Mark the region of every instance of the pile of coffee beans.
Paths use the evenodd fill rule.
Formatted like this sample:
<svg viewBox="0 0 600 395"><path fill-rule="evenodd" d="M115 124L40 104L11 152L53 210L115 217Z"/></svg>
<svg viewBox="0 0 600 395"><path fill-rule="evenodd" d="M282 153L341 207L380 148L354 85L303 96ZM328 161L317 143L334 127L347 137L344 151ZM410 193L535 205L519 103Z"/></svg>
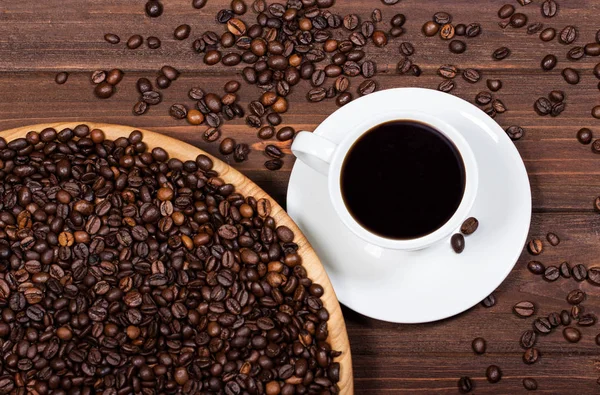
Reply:
<svg viewBox="0 0 600 395"><path fill-rule="evenodd" d="M195 393L254 394L337 394L341 366L333 360L340 354L327 343L329 314L321 300L325 289L309 279L291 229L277 224L271 214L271 200L241 195L214 170L212 159L203 154L190 161L171 158L163 148L148 149L139 130L110 141L102 130L80 125L72 129L32 131L12 141L0 140L0 393L74 394Z"/></svg>
<svg viewBox="0 0 600 395"><path fill-rule="evenodd" d="M100 99L107 99L111 97L116 91L116 86L122 81L124 74L120 69L113 69L109 71L97 70L91 73L90 80L95 85L94 92L95 96Z"/></svg>
<svg viewBox="0 0 600 395"><path fill-rule="evenodd" d="M547 97L541 97L536 100L534 104L534 109L538 115L543 116L550 115L553 117L560 115L565 109L566 105L565 100L565 95L563 91L559 90L554 90L549 93Z"/></svg>
<svg viewBox="0 0 600 395"><path fill-rule="evenodd" d="M427 37L432 37L437 35L443 40L449 40L448 46L451 53L460 54L465 52L467 48L466 42L458 39L454 39L455 36L460 37L473 38L479 36L481 33L481 27L479 23L471 23L467 25L462 23L456 25L452 24L453 19L452 15L446 12L438 12L433 15L432 20L426 22L422 27L421 32Z"/></svg>

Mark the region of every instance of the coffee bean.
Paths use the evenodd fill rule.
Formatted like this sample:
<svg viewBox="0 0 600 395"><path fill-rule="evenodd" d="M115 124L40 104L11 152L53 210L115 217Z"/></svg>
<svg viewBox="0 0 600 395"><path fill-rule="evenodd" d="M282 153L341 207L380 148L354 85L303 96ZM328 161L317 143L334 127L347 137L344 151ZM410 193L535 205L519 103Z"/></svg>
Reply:
<svg viewBox="0 0 600 395"><path fill-rule="evenodd" d="M496 299L493 293L489 295L484 299L483 299L481 303L484 307L488 308L493 307L496 303Z"/></svg>
<svg viewBox="0 0 600 395"><path fill-rule="evenodd" d="M541 67L544 71L548 71L553 69L556 65L557 64L557 60L556 56L549 54L542 59L541 63Z"/></svg>
<svg viewBox="0 0 600 395"><path fill-rule="evenodd" d="M561 276L565 278L570 278L571 276L571 268L568 262L565 261L560 264L559 268Z"/></svg>
<svg viewBox="0 0 600 395"><path fill-rule="evenodd" d="M578 343L581 338L581 332L577 329L572 327L568 327L563 329L563 335L566 340L571 343Z"/></svg>
<svg viewBox="0 0 600 395"><path fill-rule="evenodd" d="M450 80L443 80L438 86L438 90L443 92L447 93L453 90L455 86L455 85L454 81Z"/></svg>
<svg viewBox="0 0 600 395"><path fill-rule="evenodd" d="M152 18L155 18L161 16L163 12L163 7L161 2L156 0L149 0L148 2L147 0L145 7L146 15Z"/></svg>
<svg viewBox="0 0 600 395"><path fill-rule="evenodd" d="M502 60L508 57L511 53L510 49L506 47L500 47L493 52L492 57L495 60Z"/></svg>
<svg viewBox="0 0 600 395"><path fill-rule="evenodd" d="M440 36L443 40L449 40L453 38L455 34L454 27L452 24L448 23L449 24L445 24L440 28L439 32Z"/></svg>
<svg viewBox="0 0 600 395"><path fill-rule="evenodd" d="M470 378L466 376L462 377L458 380L458 389L460 393L465 394L470 392L473 390L474 386Z"/></svg>
<svg viewBox="0 0 600 395"><path fill-rule="evenodd" d="M578 289L574 290L573 290L567 295L567 299L566 299L569 304L576 305L581 303L585 300L586 296L585 292L582 291Z"/></svg>
<svg viewBox="0 0 600 395"><path fill-rule="evenodd" d="M374 92L377 88L375 81L368 79L362 82L359 86L357 90L357 93L361 96L363 96Z"/></svg>
<svg viewBox="0 0 600 395"><path fill-rule="evenodd" d="M458 254L462 253L465 247L465 242L464 237L462 234L459 233L455 234L451 237L451 245L453 250Z"/></svg>
<svg viewBox="0 0 600 395"><path fill-rule="evenodd" d="M146 78L139 78L136 84L137 89L140 94L153 90L153 88L151 82Z"/></svg>
<svg viewBox="0 0 600 395"><path fill-rule="evenodd" d="M568 311L566 310L562 310L560 314L560 320L562 325L566 326L570 324L571 322L571 318Z"/></svg>
<svg viewBox="0 0 600 395"><path fill-rule="evenodd" d="M541 7L541 11L543 16L548 18L552 18L553 17L557 14L558 10L558 6L555 0L546 0L542 3Z"/></svg>
<svg viewBox="0 0 600 395"><path fill-rule="evenodd" d="M523 387L528 391L533 391L537 390L538 387L537 382L535 379L531 378L524 378L522 381Z"/></svg>
<svg viewBox="0 0 600 395"><path fill-rule="evenodd" d="M535 312L535 305L531 302L527 301L523 301L518 303L513 306L513 312L518 316L524 318L532 316Z"/></svg>
<svg viewBox="0 0 600 395"><path fill-rule="evenodd" d="M547 115L551 112L552 108L552 104L548 99L544 97L539 97L534 104L534 108L537 113L542 116Z"/></svg>
<svg viewBox="0 0 600 395"><path fill-rule="evenodd" d="M464 53L466 50L466 44L464 41L460 40L452 40L449 44L449 49L452 53L459 54Z"/></svg>
<svg viewBox="0 0 600 395"><path fill-rule="evenodd" d="M169 115L174 118L177 119L182 119L186 118L187 114L187 109L184 105L180 104L175 104L170 107L169 111Z"/></svg>
<svg viewBox="0 0 600 395"><path fill-rule="evenodd" d="M560 242L559 236L554 233L550 232L546 235L546 237L547 241L553 246L557 246Z"/></svg>
<svg viewBox="0 0 600 395"><path fill-rule="evenodd" d="M467 25L466 29L465 34L468 38L473 38L479 36L481 32L481 28L480 24L476 23L472 23L468 25Z"/></svg>
<svg viewBox="0 0 600 395"><path fill-rule="evenodd" d="M560 273L559 269L555 266L548 266L545 270L543 275L545 280L550 281L555 281L560 277Z"/></svg>
<svg viewBox="0 0 600 395"><path fill-rule="evenodd" d="M128 39L127 44L126 44L129 49L136 49L140 47L143 43L143 37L140 35L133 35Z"/></svg>
<svg viewBox="0 0 600 395"><path fill-rule="evenodd" d="M326 95L326 90L323 88L312 88L307 94L307 100L311 102L319 102L325 99Z"/></svg>
<svg viewBox="0 0 600 395"><path fill-rule="evenodd" d="M511 140L516 140L520 139L523 135L525 130L521 127L516 125L512 125L507 128L506 131L507 134Z"/></svg>
<svg viewBox="0 0 600 395"><path fill-rule="evenodd" d="M429 37L433 36L437 34L440 28L438 24L433 21L428 21L423 25L422 30L423 34L428 37Z"/></svg>
<svg viewBox="0 0 600 395"><path fill-rule="evenodd" d="M496 365L490 365L486 370L486 377L489 383L496 383L500 381L502 377L502 372L500 368Z"/></svg>
<svg viewBox="0 0 600 395"><path fill-rule="evenodd" d="M140 101L136 103L133 108L133 114L138 116L146 113L148 109L148 104L142 101Z"/></svg>
<svg viewBox="0 0 600 395"><path fill-rule="evenodd" d="M343 19L343 26L348 30L352 30L356 29L356 28L360 22L358 15L354 14L348 14L350 15L346 15Z"/></svg>
<svg viewBox="0 0 600 395"><path fill-rule="evenodd" d="M489 90L493 92L499 91L502 87L502 82L501 80L493 79L488 79L486 82L486 84Z"/></svg>
<svg viewBox="0 0 600 395"><path fill-rule="evenodd" d="M380 9L376 8L372 11L371 15L371 19L374 23L381 22L382 20L382 13Z"/></svg>
<svg viewBox="0 0 600 395"><path fill-rule="evenodd" d="M455 66L451 65L442 65L437 71L439 75L445 78L450 79L454 79L458 72L458 70Z"/></svg>
<svg viewBox="0 0 600 395"><path fill-rule="evenodd" d="M474 217L468 217L462 224L460 230L464 235L470 235L474 233L478 228L479 224L479 221Z"/></svg>
<svg viewBox="0 0 600 395"><path fill-rule="evenodd" d="M532 348L536 343L536 339L537 337L536 333L532 330L526 330L526 331L522 333L520 340L520 344L522 348L528 349Z"/></svg>
<svg viewBox="0 0 600 395"><path fill-rule="evenodd" d="M161 40L157 37L153 36L149 36L146 40L147 47L150 49L157 49L161 47Z"/></svg>
<svg viewBox="0 0 600 395"><path fill-rule="evenodd" d="M564 92L559 90L554 90L550 92L549 96L548 96L551 101L556 103L561 102L564 100L565 96L564 97Z"/></svg>
<svg viewBox="0 0 600 395"><path fill-rule="evenodd" d="M265 126L261 128L257 134L259 138L264 140L272 138L275 134L275 129L271 126Z"/></svg>
<svg viewBox="0 0 600 395"><path fill-rule="evenodd" d="M571 309L571 317L576 320L579 320L583 314L583 306L579 305L573 305Z"/></svg>
<svg viewBox="0 0 600 395"><path fill-rule="evenodd" d="M280 159L272 159L270 160L269 160L264 163L266 169L267 168L268 170L275 171L281 169L283 165L283 161Z"/></svg>
<svg viewBox="0 0 600 395"><path fill-rule="evenodd" d="M576 281L582 281L586 279L587 279L588 275L587 268L582 264L576 264L572 269L572 273L571 273L573 277Z"/></svg>
<svg viewBox="0 0 600 395"><path fill-rule="evenodd" d="M527 34L531 34L530 35L540 32L543 28L543 23L537 22L529 25L528 24L527 30Z"/></svg>
<svg viewBox="0 0 600 395"><path fill-rule="evenodd" d="M600 106L596 106L592 109L591 113L594 118L599 119L600 119Z"/></svg>
<svg viewBox="0 0 600 395"><path fill-rule="evenodd" d="M488 92L483 91L481 92L480 92L476 95L475 100L476 104L483 106L488 104L492 102L493 98L493 96Z"/></svg>
<svg viewBox="0 0 600 395"><path fill-rule="evenodd" d="M592 314L588 313L589 314L584 314L580 316L577 322L578 327L579 326L584 326L582 327L592 326L596 324L597 320L596 316Z"/></svg>
<svg viewBox="0 0 600 395"><path fill-rule="evenodd" d="M104 81L95 86L94 93L95 94L97 98L104 99L110 98L114 93L115 89L114 86L109 84L105 81Z"/></svg>
<svg viewBox="0 0 600 395"><path fill-rule="evenodd" d="M341 92L336 99L336 105L340 107L341 107L347 104L353 100L353 97L351 93L349 92Z"/></svg>
<svg viewBox="0 0 600 395"><path fill-rule="evenodd" d="M570 25L563 28L559 35L559 42L563 43L564 44L570 44L576 40L578 35L577 29L573 26Z"/></svg>
<svg viewBox="0 0 600 395"><path fill-rule="evenodd" d="M579 46L570 49L567 54L567 59L574 61L579 60L585 56L585 53L583 48Z"/></svg>
<svg viewBox="0 0 600 395"><path fill-rule="evenodd" d="M514 28L520 28L526 25L528 20L527 16L525 14L521 13L516 13L511 16L510 21L510 25Z"/></svg>
<svg viewBox="0 0 600 395"><path fill-rule="evenodd" d="M182 24L175 28L173 35L176 40L184 40L188 38L191 32L191 28L190 26L186 24Z"/></svg>
<svg viewBox="0 0 600 395"><path fill-rule="evenodd" d="M587 43L589 44L585 44L584 49L585 55L590 56L600 56L600 43Z"/></svg>
<svg viewBox="0 0 600 395"><path fill-rule="evenodd" d="M154 105L159 104L162 100L162 96L159 92L155 91L147 91L149 92L144 92L142 95L142 100L148 104L150 105Z"/></svg>
<svg viewBox="0 0 600 395"><path fill-rule="evenodd" d="M406 20L406 18L404 14L396 14L391 18L390 23L391 25L395 27L401 27L405 24Z"/></svg>
<svg viewBox="0 0 600 395"><path fill-rule="evenodd" d="M553 328L558 327L561 323L560 315L558 313L554 312L553 312L548 315L548 320Z"/></svg>
<svg viewBox="0 0 600 395"><path fill-rule="evenodd" d="M538 350L535 348L528 348L523 355L523 360L525 364L533 364L537 362L539 358L540 354Z"/></svg>
<svg viewBox="0 0 600 395"><path fill-rule="evenodd" d="M290 140L294 137L295 133L295 130L291 127L288 126L280 128L276 135L277 140L282 141L286 141Z"/></svg>
<svg viewBox="0 0 600 395"><path fill-rule="evenodd" d="M596 285L600 285L600 267L594 267L588 268L588 280L591 284Z"/></svg>
<svg viewBox="0 0 600 395"><path fill-rule="evenodd" d="M543 248L543 244L541 240L537 239L533 239L531 240L530 240L527 246L529 253L533 255L538 255L542 252Z"/></svg>
<svg viewBox="0 0 600 395"><path fill-rule="evenodd" d="M69 76L70 75L66 72L60 72L56 74L55 78L55 82L60 85L66 83Z"/></svg>
<svg viewBox="0 0 600 395"><path fill-rule="evenodd" d="M484 338L478 337L479 338L475 338L472 342L472 348L475 353L480 355L485 353L486 349L486 342Z"/></svg>
<svg viewBox="0 0 600 395"><path fill-rule="evenodd" d="M118 35L110 33L108 33L104 35L105 42L106 41L111 44L117 44L120 42L120 38Z"/></svg>
<svg viewBox="0 0 600 395"><path fill-rule="evenodd" d="M556 30L553 28L547 28L542 31L541 30L540 36L539 36L542 41L547 42L553 40L556 35Z"/></svg>
<svg viewBox="0 0 600 395"><path fill-rule="evenodd" d="M220 138L221 134L220 130L214 127L209 127L211 128L206 129L204 133L203 134L203 139L208 142L212 142L216 141Z"/></svg>
<svg viewBox="0 0 600 395"><path fill-rule="evenodd" d="M511 4L504 4L498 11L498 16L499 18L504 19L508 18L514 13L515 9L515 7Z"/></svg>

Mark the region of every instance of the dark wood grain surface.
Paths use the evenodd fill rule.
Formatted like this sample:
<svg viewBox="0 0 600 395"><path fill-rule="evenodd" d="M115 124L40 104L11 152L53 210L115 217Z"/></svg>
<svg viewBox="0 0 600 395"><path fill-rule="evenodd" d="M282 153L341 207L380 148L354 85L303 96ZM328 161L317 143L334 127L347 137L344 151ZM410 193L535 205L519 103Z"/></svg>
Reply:
<svg viewBox="0 0 600 395"><path fill-rule="evenodd" d="M476 93L485 89L485 78L501 78L505 86L496 94L510 110L496 118L500 126L520 125L526 129L525 137L515 143L527 166L532 187L534 212L531 235L539 238L553 230L563 240L557 248L547 245L539 260L552 265L564 260L589 266L600 265L600 217L592 209L593 198L600 193L600 157L574 139L580 127L589 127L600 137L600 121L589 116L592 107L600 104L600 93L592 69L600 58L586 58L574 63L564 57L571 47L593 41L600 24L600 2L593 0L559 0L559 14L550 20L542 17L538 0L522 8L517 1L468 0L444 1L401 0L396 6L386 6L377 0L338 0L334 10L343 15L352 11L367 19L375 6L383 10L384 28L393 14L400 12L407 14L406 34L383 48L367 47L368 57L377 62L379 88L414 86L435 88L442 79L434 73L441 64L450 63L462 68L473 67L482 71L484 79L475 85L458 78L455 94L472 102ZM201 136L205 127L191 126L168 116L168 106L174 102L191 103L186 93L193 84L218 93L226 80L240 79L241 66L226 69L220 66L208 67L202 63L202 56L190 51L191 42L208 29L223 32L214 21L215 13L229 2L210 0L203 10L193 10L189 0L165 0L164 16L153 20L144 16L142 0L24 0L0 2L0 129L51 121L84 120L124 124L156 131L181 139L217 155L217 145L204 142ZM580 287L589 293L585 310L600 314L600 288L564 279L549 284L527 272L526 263L532 258L525 252L511 274L495 293L498 303L490 309L478 306L454 318L425 325L400 325L371 320L344 308L352 349L357 393L457 393L456 380L466 374L474 379L477 393L523 393L522 378L533 377L539 381L539 394L596 393L600 388L596 381L600 375L600 347L594 343L599 327L583 328L583 338L577 345L567 344L559 330L538 341L542 357L536 365L524 365L518 340L522 331L529 328L533 319L519 319L510 312L513 304L524 299L534 301L542 315L568 308L565 297L569 290ZM252 145L253 150L247 163L231 163L283 204L293 157L286 155L284 169L274 173L264 169L263 143L241 119L224 125L223 134ZM452 13L455 23L481 22L483 35L467 41L468 51L461 55L450 54L441 38L424 38L419 29L438 10ZM570 23L578 27L579 39L569 47L555 40L546 44L523 29L500 29L496 10L507 1L534 21L559 30ZM182 71L182 76L164 93L164 102L141 117L132 116L131 109L137 98L134 81L143 76L153 79L163 64L170 64ZM290 108L283 121L297 129L311 130L336 109L332 100L312 105L303 100L308 88L303 83L289 96ZM89 79L90 70L121 67L126 73L115 96L108 100L95 99ZM557 118L536 116L532 103L555 88L566 91L567 109ZM413 59L423 70L422 77L402 76L394 72L399 57L398 44L408 40L417 46ZM164 42L161 49L153 51L144 47L127 51L123 43L131 34L156 35ZM489 364L498 364L505 374L500 384L488 384L484 372ZM581 84L567 85L559 71L568 65L582 72ZM560 64L551 72L542 72L538 63L547 52L557 55ZM172 38L173 29L183 22L193 26L190 40L177 41ZM479 335L487 339L488 352L480 357L471 352L471 340ZM499 63L491 59L492 50L507 45L513 54ZM259 95L256 87L243 87L239 95L244 105ZM110 45L101 38L109 31L122 37L121 45ZM57 71L70 71L68 83L59 86L53 82ZM397 303L418 303L418 301L390 301L390 309ZM353 79L351 89L354 93L361 78ZM289 143L278 143L289 155Z"/></svg>

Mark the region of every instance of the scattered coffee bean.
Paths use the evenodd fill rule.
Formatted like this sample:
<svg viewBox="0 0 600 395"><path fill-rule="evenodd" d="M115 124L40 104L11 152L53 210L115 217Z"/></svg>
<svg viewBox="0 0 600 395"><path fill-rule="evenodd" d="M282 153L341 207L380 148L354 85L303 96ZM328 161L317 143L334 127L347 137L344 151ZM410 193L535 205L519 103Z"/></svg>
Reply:
<svg viewBox="0 0 600 395"><path fill-rule="evenodd" d="M502 87L502 81L497 79L488 79L486 82L487 86L490 91L495 92L499 91Z"/></svg>
<svg viewBox="0 0 600 395"><path fill-rule="evenodd" d="M97 98L104 99L110 98L114 93L115 89L116 88L112 85L111 85L105 81L104 81L95 86L94 93L95 94Z"/></svg>
<svg viewBox="0 0 600 395"><path fill-rule="evenodd" d="M422 30L423 34L428 37L435 36L438 32L440 28L438 24L433 21L428 21L423 25Z"/></svg>
<svg viewBox="0 0 600 395"><path fill-rule="evenodd" d="M479 355L484 354L486 350L486 342L484 338L478 337L479 338L475 338L472 342L472 348L475 353Z"/></svg>
<svg viewBox="0 0 600 395"><path fill-rule="evenodd" d="M481 303L484 307L488 308L493 307L496 303L496 299L494 294L493 293L489 295L484 299L483 299Z"/></svg>
<svg viewBox="0 0 600 395"><path fill-rule="evenodd" d="M592 116L597 119L600 119L600 105L593 107L593 108L591 112Z"/></svg>
<svg viewBox="0 0 600 395"><path fill-rule="evenodd" d="M600 286L600 267L595 266L588 269L588 282L589 282L594 285Z"/></svg>
<svg viewBox="0 0 600 395"><path fill-rule="evenodd" d="M459 233L455 234L451 237L451 245L454 251L458 254L462 253L465 247L465 242L464 237L462 234Z"/></svg>
<svg viewBox="0 0 600 395"><path fill-rule="evenodd" d="M560 273L563 278L571 278L571 268L568 262L565 261L561 263L559 267Z"/></svg>
<svg viewBox="0 0 600 395"><path fill-rule="evenodd" d="M61 85L67 82L69 75L67 72L60 72L56 74L55 78L55 82L60 85Z"/></svg>
<svg viewBox="0 0 600 395"><path fill-rule="evenodd" d="M564 100L565 96L563 91L558 90L554 90L550 92L548 97L551 101L556 103L561 102Z"/></svg>
<svg viewBox="0 0 600 395"><path fill-rule="evenodd" d="M453 90L455 86L455 85L454 81L450 80L444 80L438 85L438 89L439 91L447 93Z"/></svg>
<svg viewBox="0 0 600 395"><path fill-rule="evenodd" d="M453 25L448 23L441 26L439 33L440 37L444 40L449 40L453 38L455 34Z"/></svg>
<svg viewBox="0 0 600 395"><path fill-rule="evenodd" d="M460 393L465 394L470 392L473 390L474 386L470 378L466 376L462 377L458 380L458 389Z"/></svg>
<svg viewBox="0 0 600 395"><path fill-rule="evenodd" d="M161 47L161 40L157 37L153 36L149 36L146 40L146 44L149 49L157 49Z"/></svg>
<svg viewBox="0 0 600 395"><path fill-rule="evenodd" d="M192 125L199 125L203 123L205 119L205 116L199 110L193 109L191 109L187 111L186 120Z"/></svg>
<svg viewBox="0 0 600 395"><path fill-rule="evenodd" d="M582 59L585 55L584 48L579 46L578 46L571 48L567 53L567 59L572 61L576 61Z"/></svg>
<svg viewBox="0 0 600 395"><path fill-rule="evenodd" d="M529 271L534 274L540 275L544 273L546 268L545 267L541 262L537 261L530 261L527 266Z"/></svg>
<svg viewBox="0 0 600 395"><path fill-rule="evenodd" d="M486 377L489 383L497 383L501 380L502 376L502 372L500 368L496 365L490 365L486 370Z"/></svg>
<svg viewBox="0 0 600 395"><path fill-rule="evenodd" d="M133 35L128 39L127 44L126 44L129 49L136 49L140 47L143 43L143 37L140 35Z"/></svg>
<svg viewBox="0 0 600 395"><path fill-rule="evenodd" d="M581 332L577 329L572 327L568 327L563 329L563 335L566 340L571 343L578 343L581 338Z"/></svg>
<svg viewBox="0 0 600 395"><path fill-rule="evenodd" d="M528 19L526 15L522 13L516 13L511 16L510 21L510 26L511 26L515 28L519 28L524 27L527 23Z"/></svg>
<svg viewBox="0 0 600 395"><path fill-rule="evenodd" d="M287 126L279 129L276 135L277 140L282 141L286 141L290 140L294 137L295 133L295 130L291 127Z"/></svg>
<svg viewBox="0 0 600 395"><path fill-rule="evenodd" d="M480 24L476 23L470 23L466 28L465 35L469 38L473 38L479 36L481 32L481 28Z"/></svg>
<svg viewBox="0 0 600 395"><path fill-rule="evenodd" d="M184 24L183 24L175 28L173 35L176 40L184 40L188 38L191 32L191 28L190 25Z"/></svg>
<svg viewBox="0 0 600 395"><path fill-rule="evenodd" d="M550 282L555 281L560 277L560 273L559 269L555 266L548 266L545 270L543 276L545 280L550 281Z"/></svg>
<svg viewBox="0 0 600 395"><path fill-rule="evenodd" d="M336 105L340 107L341 107L347 104L354 99L351 93L349 92L342 92L344 93L340 93L336 99Z"/></svg>
<svg viewBox="0 0 600 395"><path fill-rule="evenodd" d="M559 37L559 42L563 43L564 44L570 44L576 40L578 35L577 29L573 26L569 25L571 26L567 26L560 32Z"/></svg>
<svg viewBox="0 0 600 395"><path fill-rule="evenodd" d="M528 391L533 391L537 390L538 386L537 382L535 379L531 378L524 378L522 381L523 387Z"/></svg>
<svg viewBox="0 0 600 395"><path fill-rule="evenodd" d="M557 246L560 242L559 236L552 232L548 232L546 236L547 241L553 246Z"/></svg>
<svg viewBox="0 0 600 395"><path fill-rule="evenodd" d="M507 47L500 47L493 52L492 57L495 60L502 60L508 57L511 53L510 49Z"/></svg>
<svg viewBox="0 0 600 395"><path fill-rule="evenodd" d="M550 41L554 39L556 35L556 30L553 28L547 28L543 30L542 30L539 37L542 41L546 42Z"/></svg>
<svg viewBox="0 0 600 395"><path fill-rule="evenodd" d="M221 136L221 132L218 128L212 127L210 127L204 131L203 135L203 139L208 142L213 142L218 140Z"/></svg>
<svg viewBox="0 0 600 395"><path fill-rule="evenodd" d="M511 4L504 4L498 11L498 17L502 19L505 19L510 17L515 11L515 7Z"/></svg>
<svg viewBox="0 0 600 395"><path fill-rule="evenodd" d="M453 53L457 54L461 54L465 52L467 48L467 46L465 42L461 40L451 40L449 44L449 50Z"/></svg>
<svg viewBox="0 0 600 395"><path fill-rule="evenodd" d="M120 41L120 37L117 35L112 33L108 33L104 35L104 40L111 44L118 44Z"/></svg>
<svg viewBox="0 0 600 395"><path fill-rule="evenodd" d="M576 305L581 303L585 300L586 296L585 292L582 291L578 289L574 289L576 290L572 290L567 296L567 299L566 299L569 304Z"/></svg>
<svg viewBox="0 0 600 395"><path fill-rule="evenodd" d="M566 310L562 310L560 314L560 317L561 323L564 327L565 326L569 325L571 322L571 318L569 312Z"/></svg>
<svg viewBox="0 0 600 395"><path fill-rule="evenodd" d="M184 105L180 104L175 104L170 107L169 111L169 115L174 118L177 119L183 119L187 117L187 109Z"/></svg>
<svg viewBox="0 0 600 395"><path fill-rule="evenodd" d="M283 161L280 159L273 159L266 161L264 164L266 169L273 171L281 169L283 165Z"/></svg>
<svg viewBox="0 0 600 395"><path fill-rule="evenodd" d="M576 264L572 269L572 273L571 273L573 277L576 281L582 281L586 280L588 275L587 268L582 264Z"/></svg>
<svg viewBox="0 0 600 395"><path fill-rule="evenodd" d="M520 139L523 135L525 130L521 127L516 125L512 125L507 128L506 131L507 134L511 140L516 140Z"/></svg>
<svg viewBox="0 0 600 395"><path fill-rule="evenodd" d="M553 17L557 14L558 10L558 6L555 0L546 0L542 3L541 7L541 11L543 16L548 18L552 18Z"/></svg>
<svg viewBox="0 0 600 395"><path fill-rule="evenodd" d="M580 316L577 322L577 325L583 327L592 326L596 324L597 320L596 316L590 313L586 314L584 314Z"/></svg>
<svg viewBox="0 0 600 395"><path fill-rule="evenodd" d="M145 9L147 16L154 18L161 16L163 12L163 6L161 2L156 0L150 0L146 2Z"/></svg>
<svg viewBox="0 0 600 395"><path fill-rule="evenodd" d="M537 349L532 347L532 348L527 349L523 355L523 360L525 364L533 364L537 362L539 358L540 354L538 350Z"/></svg>
<svg viewBox="0 0 600 395"><path fill-rule="evenodd" d="M527 246L529 253L533 255L538 255L542 252L543 248L543 244L541 240L537 239L533 239L531 240L530 240Z"/></svg>
<svg viewBox="0 0 600 395"><path fill-rule="evenodd" d="M493 96L488 92L483 91L481 92L480 92L476 95L475 100L476 104L483 106L488 104L492 102L493 98Z"/></svg>
<svg viewBox="0 0 600 395"><path fill-rule="evenodd" d="M520 338L520 343L521 347L525 349L529 349L533 347L536 343L537 336L535 332L532 330L525 330L527 331L523 332Z"/></svg>
<svg viewBox="0 0 600 395"><path fill-rule="evenodd" d="M556 65L557 63L557 59L555 55L549 54L542 59L541 64L541 68L545 71L549 71L553 69Z"/></svg>
<svg viewBox="0 0 600 395"><path fill-rule="evenodd" d="M531 302L527 301L523 301L518 303L513 306L513 312L518 316L522 318L530 317L531 316L536 313L535 312L535 305Z"/></svg>
<svg viewBox="0 0 600 395"><path fill-rule="evenodd" d="M537 113L542 116L550 114L552 110L552 103L548 99L544 97L539 97L534 104L534 108Z"/></svg>
<svg viewBox="0 0 600 395"><path fill-rule="evenodd" d="M474 233L478 228L479 224L479 221L474 217L468 217L462 224L460 230L464 235L470 235Z"/></svg>
<svg viewBox="0 0 600 395"><path fill-rule="evenodd" d="M530 35L540 32L543 28L543 23L537 22L529 25L528 24L527 30L527 34L531 34Z"/></svg>

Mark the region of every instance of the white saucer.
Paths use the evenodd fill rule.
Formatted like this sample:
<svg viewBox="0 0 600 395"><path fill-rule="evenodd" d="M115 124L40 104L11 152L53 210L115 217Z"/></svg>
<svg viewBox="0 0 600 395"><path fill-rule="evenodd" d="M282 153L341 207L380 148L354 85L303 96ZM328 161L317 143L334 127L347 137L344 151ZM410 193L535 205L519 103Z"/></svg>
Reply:
<svg viewBox="0 0 600 395"><path fill-rule="evenodd" d="M326 177L299 161L295 163L290 180L287 197L287 210L311 243L325 267L340 302L363 315L382 320L400 323L420 323L443 319L467 310L493 292L508 275L520 255L528 233L531 216L531 195L528 177L520 155L502 128L483 112L466 101L451 95L432 90L409 88L399 88L377 92L370 95L380 95L379 100L358 99L341 108L326 119L314 132L336 143L343 139L345 130L333 126L345 123L359 123L366 115L399 108L432 113L452 125L462 133L475 155L479 170L479 188L470 214L479 219L480 225L475 233L466 237L466 247L462 254L453 253L448 240L428 248L411 252L385 249L367 243L353 234L338 218L328 195ZM361 265L354 265L350 271L343 262L357 262Z"/></svg>

